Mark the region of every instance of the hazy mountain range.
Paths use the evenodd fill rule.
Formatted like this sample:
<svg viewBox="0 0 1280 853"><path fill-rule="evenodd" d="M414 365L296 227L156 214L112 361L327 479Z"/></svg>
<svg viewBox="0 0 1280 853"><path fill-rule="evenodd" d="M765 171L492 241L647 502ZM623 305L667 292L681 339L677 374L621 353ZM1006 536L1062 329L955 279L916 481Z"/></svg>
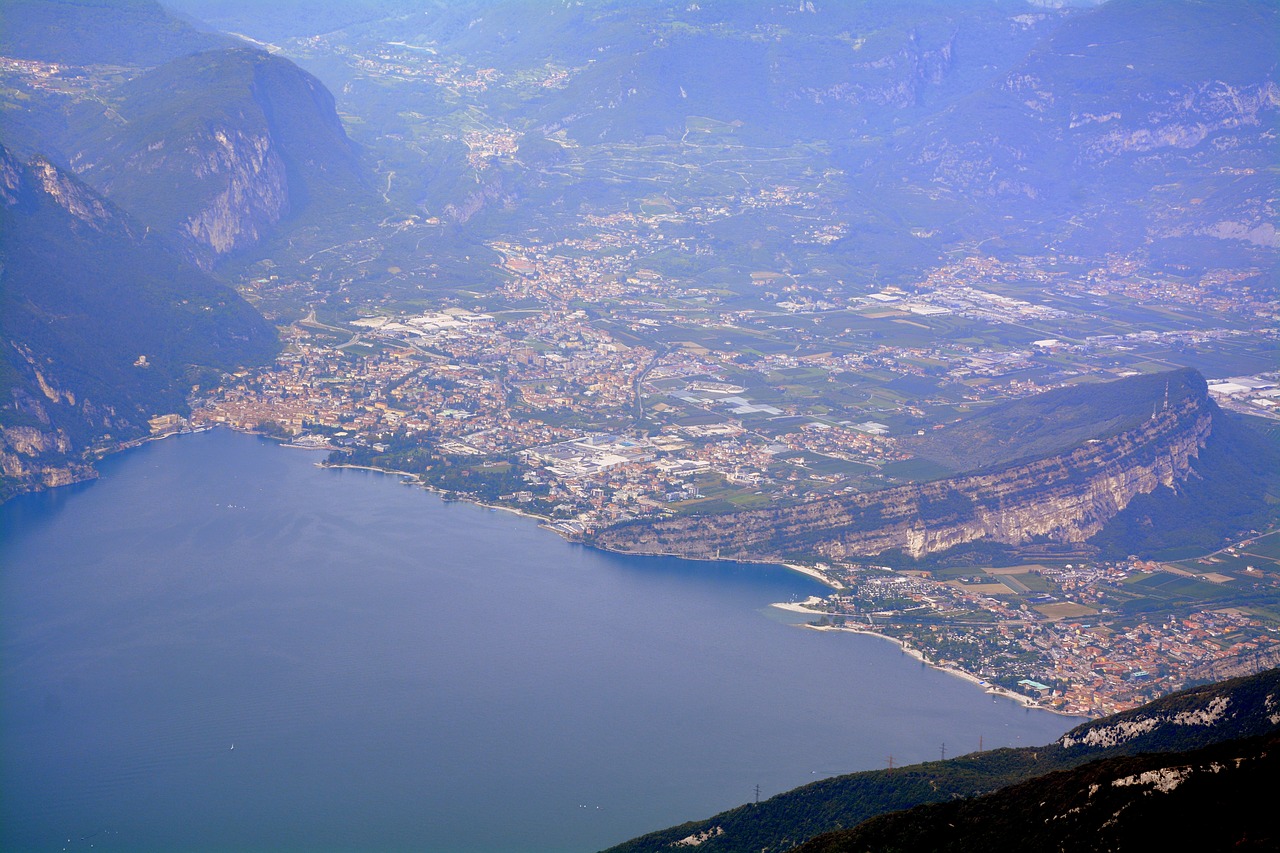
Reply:
<svg viewBox="0 0 1280 853"><path fill-rule="evenodd" d="M44 391L61 344L44 353L12 329L40 303L21 271L39 268L41 251L18 236L37 229L70 257L143 251L137 268L176 263L168 287L186 299L217 285L181 264L205 269L306 238L317 249L389 217L435 209L456 226L431 247L446 265L487 237L555 210L578 211L646 191L648 183L623 177L582 179L558 166L575 146L685 140L689 116L704 116L746 146L807 146L816 167L828 170L849 229L814 255L885 283L928 267L955 240L981 241L987 251L1056 250L1098 254L1140 246L1158 261L1186 265L1240 262L1275 269L1274 126L1280 100L1274 47L1280 13L1272 3L1119 0L1096 7L1021 3L887 3L659 2L643 8L618 0L563 4L502 0L438 3L274 4L266 14L251 4L190 0L174 3L182 18L147 0L13 0L0 9L0 53L14 60L74 66L60 86L14 85L4 89L0 130L13 183L3 250L6 311L6 424L32 427L29 400L65 406L67 393L96 405L138 356L128 296L102 303L98 345L119 353L93 374L68 372L54 391ZM196 20L255 38L294 42L331 31L412 45L516 75L531 69L565 69L566 83L524 91L481 87L474 97L520 136L518 156L477 168L458 139L417 142L398 129L398 113L331 63L316 62L316 74ZM72 459L92 442L140 430L142 416L177 409L191 369L265 357L261 326L227 290L237 323L210 326L199 347L227 356L149 372L134 403L105 418L79 404L77 438L58 439L56 429L38 443ZM786 248L787 234L719 228L702 234L726 254ZM50 174L118 226L88 227L31 175ZM423 89L413 109L450 110L444 93Z"/></svg>

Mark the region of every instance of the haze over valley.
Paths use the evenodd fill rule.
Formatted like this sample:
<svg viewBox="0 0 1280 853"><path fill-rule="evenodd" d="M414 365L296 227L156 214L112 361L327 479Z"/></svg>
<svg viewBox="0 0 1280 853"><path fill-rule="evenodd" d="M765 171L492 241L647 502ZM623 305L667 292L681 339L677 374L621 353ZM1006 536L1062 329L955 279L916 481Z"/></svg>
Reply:
<svg viewBox="0 0 1280 853"><path fill-rule="evenodd" d="M106 466L117 466L157 438L206 454L189 434L215 427L266 436L329 468L374 468L438 495L529 515L557 548L556 535L635 568L699 561L787 566L821 584L769 611L832 642L893 642L909 655L1058 721L1129 712L1184 688L1280 665L1280 238L1277 227L1280 6L1266 0L889 2L420 0L280 0L2 0L0 7L0 489L6 513L71 513ZM780 850L929 796L902 793L859 812L844 787L826 825L737 817L658 837L663 845ZM969 794L1034 776L993 764ZM903 834L891 821L822 850ZM439 547L438 560L467 560L461 542ZM14 589L36 589L5 559ZM1210 738L1177 749L1219 749Z"/></svg>

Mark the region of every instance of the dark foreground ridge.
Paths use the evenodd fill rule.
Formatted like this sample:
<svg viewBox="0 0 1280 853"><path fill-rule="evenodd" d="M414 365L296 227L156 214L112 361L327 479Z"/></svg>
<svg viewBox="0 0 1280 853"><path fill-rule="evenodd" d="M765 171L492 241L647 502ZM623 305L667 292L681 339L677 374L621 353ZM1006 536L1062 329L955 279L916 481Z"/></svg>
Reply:
<svg viewBox="0 0 1280 853"><path fill-rule="evenodd" d="M1020 836L998 834L1022 830L1021 822L999 817L1025 814L1028 802L1043 803L1039 817L1049 821L1061 815L1084 846L1070 849L1091 849L1089 830L1129 802L1143 801L1132 826L1115 829L1117 845L1172 810L1153 802L1158 796L1179 790L1181 781L1191 780L1181 795L1168 801L1178 808L1203 796L1211 804L1264 778L1275 779L1277 739L1280 735L1280 668L1264 673L1182 691L1129 711L1083 724L1047 746L1000 749L890 770L869 771L828 779L711 817L646 835L610 849L609 853L695 849L702 853L781 853L813 839L803 850L1043 849L1024 845ZM958 817L977 831L990 820L994 836L973 835L970 843L950 848L938 842L941 834ZM883 814L884 818L866 827L867 835L819 835L850 829ZM1274 818L1274 812L1263 809L1254 821L1238 824L1243 831ZM1088 789L1095 784L1106 787L1095 792L1096 804L1073 814L1069 810L1089 802ZM920 815L919 836L897 836ZM1211 773L1214 762L1234 769L1229 775ZM888 814L919 806L909 817ZM1229 827L1230 809L1216 825Z"/></svg>
<svg viewBox="0 0 1280 853"><path fill-rule="evenodd" d="M1207 851L1275 850L1280 843L1280 823L1269 795L1280 770L1280 733L1261 737L1235 740L1198 750L1107 759L1017 784L987 796L922 806L873 819L854 829L820 836L796 849L801 853L996 850L1045 851L1146 850L1158 849Z"/></svg>

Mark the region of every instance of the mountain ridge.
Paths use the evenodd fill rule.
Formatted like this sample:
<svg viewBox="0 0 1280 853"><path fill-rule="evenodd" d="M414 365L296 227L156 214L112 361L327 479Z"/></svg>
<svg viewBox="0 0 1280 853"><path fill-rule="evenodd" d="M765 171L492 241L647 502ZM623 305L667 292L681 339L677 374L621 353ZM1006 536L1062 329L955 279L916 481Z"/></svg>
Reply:
<svg viewBox="0 0 1280 853"><path fill-rule="evenodd" d="M782 560L796 555L829 559L856 559L893 553L912 561L940 555L960 546L980 544L1019 547L1043 542L1085 547L1137 498L1162 489L1176 493L1188 480L1213 476L1196 470L1195 463L1215 432L1215 423L1226 417L1208 397L1204 380L1194 371L1185 369L1102 385L1101 401L1126 399L1124 414L1101 422L1110 433L1075 429L1055 449L953 477L765 509L626 522L597 531L587 541L610 551L705 558ZM1079 386L1046 393L1002 408L1044 432L1045 415L1075 399L1079 405L1093 392ZM999 416L984 412L971 419L983 423ZM1007 418L1002 434L1020 433ZM1102 417L1102 409L1084 407Z"/></svg>
<svg viewBox="0 0 1280 853"><path fill-rule="evenodd" d="M312 206L330 207L346 202L366 189L357 153L335 112L333 97L318 80L289 61L252 48L238 47L190 54L150 70L111 93L108 108L82 112L70 143L71 163L80 176L149 225L190 246L193 259L209 268L218 258L262 242L285 220Z"/></svg>
<svg viewBox="0 0 1280 853"><path fill-rule="evenodd" d="M1275 738L1280 724L1280 670L1274 670L1181 691L1134 709L1079 725L1053 743L1037 747L1005 748L887 770L871 770L818 781L753 804L746 804L711 817L660 830L609 848L607 853L653 853L694 847L710 853L781 853L813 839L818 844L823 833L855 827L872 818L916 806L989 793L1054 772L1087 766L1095 762L1141 755L1172 755L1260 738Z"/></svg>
<svg viewBox="0 0 1280 853"><path fill-rule="evenodd" d="M242 297L195 269L96 191L43 157L24 163L0 146L0 338L4 343L0 374L0 497L95 476L85 454L104 441L109 446L148 434L147 419L162 414L186 412L186 394L192 385L216 379L219 372L269 359L276 351L276 333Z"/></svg>
<svg viewBox="0 0 1280 853"><path fill-rule="evenodd" d="M1012 849L1061 853L1080 851L1170 848L1202 851L1273 850L1280 839L1280 825L1270 814L1262 792L1280 771L1280 733L1238 740L1190 751L1105 759L1038 777L982 796L922 806L873 818L856 828L818 836L795 848L796 853L893 853L897 851L967 851L979 849ZM1203 817L1194 821L1183 820L1188 811Z"/></svg>

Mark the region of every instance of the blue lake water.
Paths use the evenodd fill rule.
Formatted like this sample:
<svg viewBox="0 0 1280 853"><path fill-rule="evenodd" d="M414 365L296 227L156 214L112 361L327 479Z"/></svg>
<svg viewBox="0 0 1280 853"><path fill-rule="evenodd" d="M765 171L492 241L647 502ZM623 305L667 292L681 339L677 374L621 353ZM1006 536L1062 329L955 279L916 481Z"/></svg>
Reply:
<svg viewBox="0 0 1280 853"><path fill-rule="evenodd" d="M743 803L829 775L924 760L990 746L1050 742L1075 721L994 699L969 683L924 667L882 639L804 630L784 623L766 605L823 591L816 582L780 568L610 555L565 542L526 518L449 502L383 474L317 469L317 455L222 431L156 442L105 461L102 480L15 500L0 508L0 844L3 850L189 851L222 850L588 851Z"/></svg>

